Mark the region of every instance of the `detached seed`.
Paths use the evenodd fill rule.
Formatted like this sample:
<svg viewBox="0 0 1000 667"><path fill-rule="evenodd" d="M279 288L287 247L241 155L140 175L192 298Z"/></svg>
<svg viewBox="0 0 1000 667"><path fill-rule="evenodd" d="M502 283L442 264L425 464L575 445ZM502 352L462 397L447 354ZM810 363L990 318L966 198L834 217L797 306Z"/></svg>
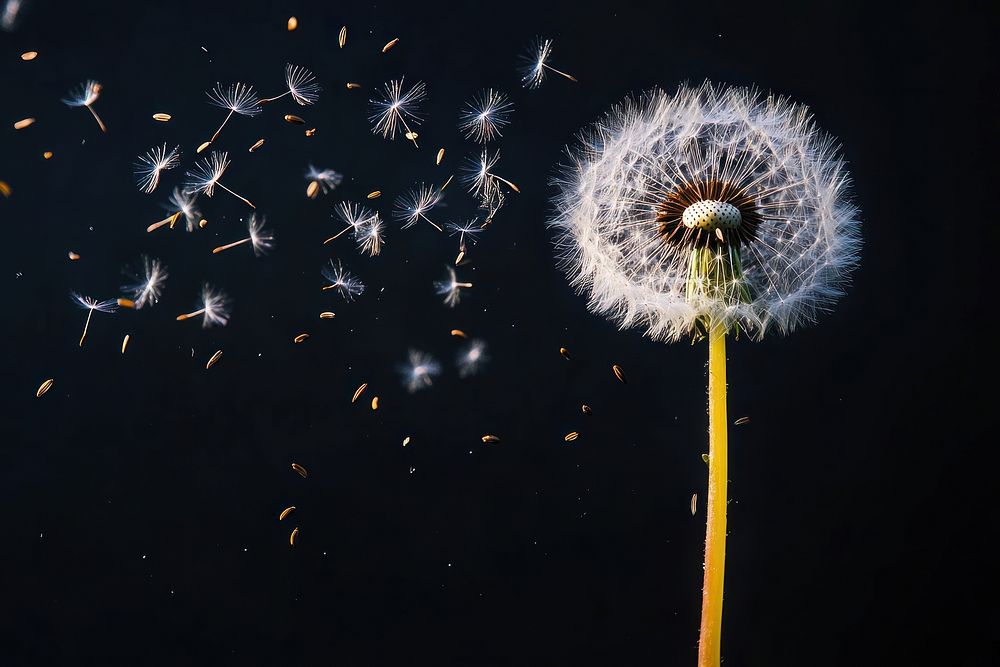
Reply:
<svg viewBox="0 0 1000 667"><path fill-rule="evenodd" d="M211 143L210 141L205 141L207 142L204 142L198 147L196 152L199 154L201 153L212 144Z"/></svg>
<svg viewBox="0 0 1000 667"><path fill-rule="evenodd" d="M442 146L437 153L436 158L436 165L440 165L442 161L445 154L445 150Z"/></svg>
<svg viewBox="0 0 1000 667"><path fill-rule="evenodd" d="M315 199L319 191L319 182L314 180L309 183L306 190L307 197L311 199Z"/></svg>
<svg viewBox="0 0 1000 667"><path fill-rule="evenodd" d="M310 334L306 333L302 333L294 337L293 341L297 344L302 343L310 337Z"/></svg>
<svg viewBox="0 0 1000 667"><path fill-rule="evenodd" d="M744 425L749 423L750 422L750 418L746 416L744 416L739 418L733 423L736 425Z"/></svg>
<svg viewBox="0 0 1000 667"><path fill-rule="evenodd" d="M304 125L305 121L300 117L295 115L287 114L284 116L284 120L289 123L299 125Z"/></svg>
<svg viewBox="0 0 1000 667"><path fill-rule="evenodd" d="M619 365L615 364L612 368L614 374L617 379L621 382L626 383L625 376L623 370Z"/></svg>
<svg viewBox="0 0 1000 667"><path fill-rule="evenodd" d="M351 400L352 404L355 403L368 386L368 383L364 382L356 390Z"/></svg>
<svg viewBox="0 0 1000 667"><path fill-rule="evenodd" d="M286 508L280 513L279 517L279 521L280 521L287 517L290 513L296 509L295 505Z"/></svg>
<svg viewBox="0 0 1000 667"><path fill-rule="evenodd" d="M206 370L211 368L214 364L218 362L221 357L223 353L222 350L217 350L212 356L209 360L206 365Z"/></svg>
<svg viewBox="0 0 1000 667"><path fill-rule="evenodd" d="M379 397L375 395L372 399L371 404L371 409L374 411L378 409L379 403Z"/></svg>
<svg viewBox="0 0 1000 667"><path fill-rule="evenodd" d="M265 142L266 141L262 138L256 142L249 148L249 152L254 152L262 146Z"/></svg>
<svg viewBox="0 0 1000 667"><path fill-rule="evenodd" d="M290 545L294 547L296 539L299 533L299 529L296 527L291 533L289 539Z"/></svg>
<svg viewBox="0 0 1000 667"><path fill-rule="evenodd" d="M392 48L399 42L399 38L394 38L384 45L382 49L382 53L386 53Z"/></svg>
<svg viewBox="0 0 1000 667"><path fill-rule="evenodd" d="M592 410L590 406L586 404L582 404L581 406L581 410L583 414L588 415L592 415Z"/></svg>
<svg viewBox="0 0 1000 667"><path fill-rule="evenodd" d="M370 199L369 200L377 198L382 194L380 190L376 190L369 193L368 192L367 199Z"/></svg>
<svg viewBox="0 0 1000 667"><path fill-rule="evenodd" d="M360 84L351 82L348 82L346 85L347 89L351 90L360 88L361 86Z"/></svg>
<svg viewBox="0 0 1000 667"><path fill-rule="evenodd" d="M346 43L347 35L347 27L346 25L341 28L339 32L338 39L339 48L343 49Z"/></svg>
<svg viewBox="0 0 1000 667"><path fill-rule="evenodd" d="M287 31L295 31L298 26L298 19L294 16L288 17L287 26Z"/></svg>
<svg viewBox="0 0 1000 667"><path fill-rule="evenodd" d="M130 340L130 334L126 334L122 342L121 349L121 353L124 354Z"/></svg>
<svg viewBox="0 0 1000 667"><path fill-rule="evenodd" d="M578 432L573 431L569 433L564 436L564 440L567 442L571 442L577 440L579 436Z"/></svg>
<svg viewBox="0 0 1000 667"><path fill-rule="evenodd" d="M453 336L459 337L464 339L467 338L467 334L463 331L459 329L454 329L449 333Z"/></svg>
<svg viewBox="0 0 1000 667"><path fill-rule="evenodd" d="M559 352L566 360L570 360L571 358L570 354L567 348L563 347L559 347Z"/></svg>
<svg viewBox="0 0 1000 667"><path fill-rule="evenodd" d="M36 392L36 397L40 397L44 395L52 387L54 383L54 379L47 379L39 386Z"/></svg>
<svg viewBox="0 0 1000 667"><path fill-rule="evenodd" d="M292 463L291 468L296 472L303 478L307 478L308 474L307 470L301 465L296 463Z"/></svg>
<svg viewBox="0 0 1000 667"><path fill-rule="evenodd" d="M38 56L38 52L34 51L29 51L22 53L20 57L24 61L32 61Z"/></svg>
<svg viewBox="0 0 1000 667"><path fill-rule="evenodd" d="M331 319L335 318L335 313L330 311L327 311L320 313L320 318L323 319Z"/></svg>
<svg viewBox="0 0 1000 667"><path fill-rule="evenodd" d="M76 261L80 259L81 257L79 254L73 251L69 251L68 254L68 258L72 261Z"/></svg>
<svg viewBox="0 0 1000 667"><path fill-rule="evenodd" d="M500 442L500 437L493 435L485 435L481 438L483 443L495 443Z"/></svg>
<svg viewBox="0 0 1000 667"><path fill-rule="evenodd" d="M28 127L35 123L35 118L25 118L14 123L13 126L15 130L20 130Z"/></svg>
<svg viewBox="0 0 1000 667"><path fill-rule="evenodd" d="M164 113L154 113L152 116L153 119L160 122L169 122L172 118L170 114Z"/></svg>

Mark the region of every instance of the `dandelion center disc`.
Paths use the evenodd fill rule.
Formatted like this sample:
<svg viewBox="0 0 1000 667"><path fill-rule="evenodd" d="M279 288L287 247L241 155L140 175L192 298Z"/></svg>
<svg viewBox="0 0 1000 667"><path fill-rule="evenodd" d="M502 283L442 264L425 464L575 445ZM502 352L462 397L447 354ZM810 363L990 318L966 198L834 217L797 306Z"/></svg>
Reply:
<svg viewBox="0 0 1000 667"><path fill-rule="evenodd" d="M718 228L725 230L731 230L736 228L740 225L742 217L738 208L727 202L712 200L704 200L687 207L682 214L682 224L689 229L704 229L708 231L713 231Z"/></svg>

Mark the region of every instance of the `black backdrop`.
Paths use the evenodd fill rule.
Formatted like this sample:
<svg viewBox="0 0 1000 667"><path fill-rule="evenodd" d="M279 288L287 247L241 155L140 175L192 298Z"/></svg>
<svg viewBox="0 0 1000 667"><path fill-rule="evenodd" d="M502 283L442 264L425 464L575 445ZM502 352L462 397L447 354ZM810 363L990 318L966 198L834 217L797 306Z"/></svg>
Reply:
<svg viewBox="0 0 1000 667"><path fill-rule="evenodd" d="M862 267L837 311L791 337L737 342L730 349L730 413L752 421L731 431L730 527L723 654L732 665L987 664L997 623L982 598L990 484L980 476L991 392L968 379L989 370L987 253L995 220L984 214L997 106L989 25L963 2L880 8L872 3L472 3L468 5L280 3L61 3L25 0L16 30L0 34L0 176L14 192L0 203L4 346L0 494L5 509L0 547L0 660L3 664L304 663L380 665L395 656L420 665L692 664L696 655L704 513L689 515L690 494L705 494L705 346L656 344L589 314L553 264L546 215L551 171L574 132L631 91L704 79L760 85L810 104L822 126L844 142L865 224ZM383 214L399 191L418 180L440 182L474 148L454 128L460 104L485 85L508 91L518 107L501 146L503 172L521 186L459 273L476 284L456 310L445 309L431 287L454 255L455 243L428 229L390 230L385 253L370 261L344 246L324 246L334 202L380 189ZM254 119L234 118L219 141L234 159L224 182L253 199L278 232L276 250L264 259L236 251L212 257L211 247L238 238L244 208L223 194L203 202L206 231L147 233L180 169L150 198L136 191L130 167L137 154L162 140L183 145L186 163L224 115L203 100L214 81L249 80L265 94L278 93L285 61L314 68L326 90L315 107L300 110L284 100ZM95 314L86 346L76 347L85 314L68 301L71 288L101 298L117 296L121 266L144 252L165 259L171 274L162 302L150 311ZM402 74L430 87L420 150L370 135L365 101L375 85ZM515 65L523 46L537 33L557 38L554 62L580 77L577 85L554 77L536 92L519 89ZM236 301L230 326L212 331L172 320L193 305L203 279L225 288ZM410 346L433 353L446 368L432 389L408 396L395 373ZM340 257L369 287L349 306L320 289L318 269L328 257ZM491 360L479 376L459 381L453 368L455 326L487 341ZM98 107L110 129L103 137L85 110L65 108L57 100L86 77L105 86ZM346 174L340 190L311 202L301 173L309 162ZM349 397L362 380L382 399L377 414ZM279 120L282 113L301 113L319 132L311 139ZM471 203L456 192L447 217L471 215ZM57 383L41 400L32 392L48 376ZM16 133L10 123L28 115L39 123ZM203 363L221 347L223 360L206 373ZM335 45L342 24L349 25L348 48ZM621 363L630 381L622 386L610 374ZM168 125L149 119L156 110L174 114ZM245 149L263 135L266 146L251 157ZM442 167L432 165L438 145L448 147ZM309 468L305 481L289 468L293 460ZM288 504L299 508L280 524L276 514ZM501 444L482 445L483 433L500 434ZM380 46L397 35L400 43L384 56Z"/></svg>

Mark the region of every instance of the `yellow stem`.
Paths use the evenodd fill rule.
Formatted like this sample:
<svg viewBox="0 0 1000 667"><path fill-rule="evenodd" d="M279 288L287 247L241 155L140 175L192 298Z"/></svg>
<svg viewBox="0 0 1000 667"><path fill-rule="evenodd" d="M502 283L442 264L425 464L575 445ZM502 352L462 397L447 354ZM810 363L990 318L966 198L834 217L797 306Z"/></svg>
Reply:
<svg viewBox="0 0 1000 667"><path fill-rule="evenodd" d="M703 594L698 667L719 667L720 655L725 559L727 492L727 435L726 382L726 329L716 324L711 324L709 336L709 473Z"/></svg>

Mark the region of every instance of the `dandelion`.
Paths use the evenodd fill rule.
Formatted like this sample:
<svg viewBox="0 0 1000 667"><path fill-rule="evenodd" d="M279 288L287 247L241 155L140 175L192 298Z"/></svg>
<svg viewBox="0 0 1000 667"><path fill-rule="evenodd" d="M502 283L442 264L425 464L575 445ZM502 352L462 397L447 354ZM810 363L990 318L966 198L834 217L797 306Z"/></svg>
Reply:
<svg viewBox="0 0 1000 667"><path fill-rule="evenodd" d="M168 275L167 270L161 260L143 255L137 267L126 267L122 272L132 281L120 288L123 292L131 295L134 304L134 308L139 309L147 305L154 305L158 302Z"/></svg>
<svg viewBox="0 0 1000 667"><path fill-rule="evenodd" d="M547 70L555 73L573 82L578 82L575 77L567 73L551 67L548 63L552 53L553 40L539 37L535 40L521 60L522 85L526 88L532 89L537 88L544 82Z"/></svg>
<svg viewBox="0 0 1000 667"><path fill-rule="evenodd" d="M419 114L420 103L426 99L426 85L420 81L404 92L404 78L384 84L381 97L370 99L372 130L374 134L380 134L383 138L393 140L401 133L417 147L417 135L410 126L418 126L423 121Z"/></svg>
<svg viewBox="0 0 1000 667"><path fill-rule="evenodd" d="M458 368L458 373L460 378L465 378L475 374L479 371L480 367L488 361L489 357L486 352L486 344L480 340L472 340L464 349L460 351L456 358L456 364Z"/></svg>
<svg viewBox="0 0 1000 667"><path fill-rule="evenodd" d="M160 146L154 146L144 155L139 156L135 165L135 174L140 191L150 195L158 185L161 172L177 167L180 161L180 147L176 146L168 151L166 142Z"/></svg>
<svg viewBox="0 0 1000 667"><path fill-rule="evenodd" d="M92 80L87 80L78 87L70 91L69 97L61 100L66 105L72 107L86 107L90 112L99 126L101 132L107 132L107 129L103 121L95 111L93 105L98 99L102 90L102 86L99 82Z"/></svg>
<svg viewBox="0 0 1000 667"><path fill-rule="evenodd" d="M433 282L437 295L445 297L444 302L448 307L453 307L459 303L461 296L461 289L465 289L474 287L472 283L458 281L455 270L450 267L446 267L448 278L445 280Z"/></svg>
<svg viewBox="0 0 1000 667"><path fill-rule="evenodd" d="M449 231L450 236L459 235L459 252L455 264L459 264L466 254L467 248L467 239L474 245L477 241L476 237L485 230L483 225L479 223L478 218L474 218L463 224L449 223L446 227Z"/></svg>
<svg viewBox="0 0 1000 667"><path fill-rule="evenodd" d="M495 173L494 169L499 160L500 155L499 151L492 155L485 148L478 159L471 159L467 161L464 179L473 195L480 199L481 207L494 213L502 204L505 195L501 187L501 183L516 192L520 192L518 186Z"/></svg>
<svg viewBox="0 0 1000 667"><path fill-rule="evenodd" d="M168 217L148 226L146 232L151 232L165 225L169 224L171 228L182 215L185 219L186 231L192 231L197 227L202 214L195 206L196 195L189 195L179 188L175 188L168 199L168 203L164 208L172 213Z"/></svg>
<svg viewBox="0 0 1000 667"><path fill-rule="evenodd" d="M508 99L507 95L492 89L486 89L478 94L474 99L466 104L460 115L459 129L463 132L466 138L484 144L502 136L501 129L509 124L509 117L513 109L513 104Z"/></svg>
<svg viewBox="0 0 1000 667"><path fill-rule="evenodd" d="M426 214L444 200L440 190L422 184L397 198L394 204L394 218L403 223L401 228L406 229L416 224L421 220L426 222L440 232L444 229L428 218Z"/></svg>
<svg viewBox="0 0 1000 667"><path fill-rule="evenodd" d="M351 202L343 201L335 209L334 214L345 226L341 231L325 240L324 244L330 243L349 231L353 232L359 251L374 256L379 254L384 239L383 232L384 225L378 213L362 205Z"/></svg>
<svg viewBox="0 0 1000 667"><path fill-rule="evenodd" d="M230 163L227 152L213 151L210 156L197 161L194 168L186 173L186 194L204 194L209 197L213 197L215 187L217 186L239 199L251 207L255 208L252 202L228 188L219 181Z"/></svg>
<svg viewBox="0 0 1000 667"><path fill-rule="evenodd" d="M376 212L376 215L370 218L367 223L356 230L354 235L358 251L362 253L366 253L372 257L378 255L384 242L383 230L384 224Z"/></svg>
<svg viewBox="0 0 1000 667"><path fill-rule="evenodd" d="M250 213L247 223L248 229L248 237L213 249L213 255L221 252L250 242L255 256L261 256L267 253L273 246L274 234L265 228L265 218L254 213Z"/></svg>
<svg viewBox="0 0 1000 667"><path fill-rule="evenodd" d="M111 313L116 311L118 307L117 299L113 299L102 301L96 300L90 297L71 292L71 298L78 307L88 310L88 314L82 334L79 340L78 347L82 346L87 334L92 315L95 311L105 313Z"/></svg>
<svg viewBox="0 0 1000 667"><path fill-rule="evenodd" d="M352 301L363 293L365 287L361 280L355 277L343 267L340 261L334 262L331 258L321 271L322 276L327 280L329 284L323 287L322 290L336 290L344 300L348 302Z"/></svg>
<svg viewBox="0 0 1000 667"><path fill-rule="evenodd" d="M260 104L253 87L242 83L233 83L227 88L223 87L221 83L217 83L216 87L206 93L210 104L228 110L229 112L222 123L207 143L210 144L215 141L234 113L239 115L252 116L259 114L261 110Z"/></svg>
<svg viewBox="0 0 1000 667"><path fill-rule="evenodd" d="M697 88L681 87L674 96L658 90L617 106L586 133L557 181L561 189L551 221L561 262L576 289L588 293L590 310L611 316L623 327L642 326L652 339L674 341L689 336L709 339L709 488L699 666L719 665L726 524L727 449L725 335L741 330L755 340L771 329L785 334L814 319L840 296L857 261L860 242L858 211L850 199L850 178L835 141L818 128L807 109L791 101L756 90L704 84Z"/></svg>
<svg viewBox="0 0 1000 667"><path fill-rule="evenodd" d="M308 106L316 102L322 89L316 82L316 78L312 72L306 68L286 63L285 72L286 91L274 97L259 100L258 105L264 105L290 94L294 101L301 106Z"/></svg>
<svg viewBox="0 0 1000 667"><path fill-rule="evenodd" d="M310 163L305 173L305 179L311 183L317 183L316 187L320 189L324 195L333 190L342 182L343 177L340 173L330 169L318 169Z"/></svg>
<svg viewBox="0 0 1000 667"><path fill-rule="evenodd" d="M194 311L177 316L175 320L180 321L201 316L203 328L209 328L213 326L224 326L228 323L230 312L230 300L225 293L205 283L202 289L200 300L200 308Z"/></svg>
<svg viewBox="0 0 1000 667"><path fill-rule="evenodd" d="M433 356L411 348L408 352L408 363L398 368L404 379L404 385L409 393L413 393L419 390L432 386L434 377L440 373L440 366Z"/></svg>

